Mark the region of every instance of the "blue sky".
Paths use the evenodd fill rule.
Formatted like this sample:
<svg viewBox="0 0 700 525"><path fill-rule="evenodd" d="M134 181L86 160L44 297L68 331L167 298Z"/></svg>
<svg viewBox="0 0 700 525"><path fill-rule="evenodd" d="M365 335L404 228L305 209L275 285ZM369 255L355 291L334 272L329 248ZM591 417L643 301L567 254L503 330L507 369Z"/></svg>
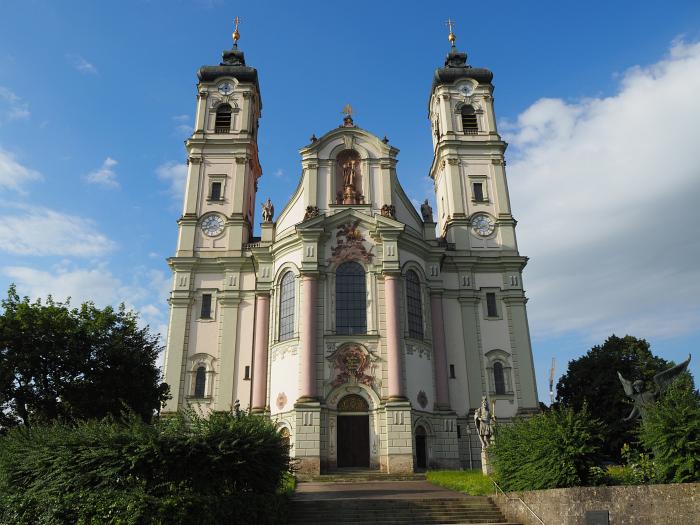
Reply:
<svg viewBox="0 0 700 525"><path fill-rule="evenodd" d="M700 134L700 3L677 1L672 8L653 2L504 1L487 4L431 2L266 2L182 1L52 2L27 0L0 5L0 289L16 281L22 294L95 299L100 304L128 302L158 331L166 325L169 272L164 260L174 251L180 209L185 140L194 119L196 71L200 65L218 63L222 49L230 47L233 17L242 17L240 46L248 63L259 70L263 106L259 143L263 170L258 203L269 195L280 209L295 187L300 171L298 151L313 133L320 135L339 124L341 108L349 101L356 110L356 124L390 140L400 150L398 174L410 197L419 202L432 191L426 176L432 157L426 106L433 70L441 65L448 48L444 20L455 18L458 48L469 52L469 63L494 70L496 109L501 132L509 142L508 175L521 252L531 258L525 277L540 399L545 400L549 361L556 355L559 374L571 360L613 332L648 338L657 354L676 361L695 351L693 371L698 376L700 321L700 237L697 232L700 169L694 156Z"/></svg>

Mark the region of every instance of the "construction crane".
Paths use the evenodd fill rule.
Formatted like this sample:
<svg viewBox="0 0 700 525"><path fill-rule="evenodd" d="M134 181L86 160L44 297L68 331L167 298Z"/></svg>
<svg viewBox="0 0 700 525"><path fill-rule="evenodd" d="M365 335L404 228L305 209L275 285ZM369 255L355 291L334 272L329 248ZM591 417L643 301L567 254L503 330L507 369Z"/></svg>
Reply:
<svg viewBox="0 0 700 525"><path fill-rule="evenodd" d="M556 359L554 356L552 359L549 378L549 388L550 400L550 404L553 404L554 400L554 381L555 369Z"/></svg>

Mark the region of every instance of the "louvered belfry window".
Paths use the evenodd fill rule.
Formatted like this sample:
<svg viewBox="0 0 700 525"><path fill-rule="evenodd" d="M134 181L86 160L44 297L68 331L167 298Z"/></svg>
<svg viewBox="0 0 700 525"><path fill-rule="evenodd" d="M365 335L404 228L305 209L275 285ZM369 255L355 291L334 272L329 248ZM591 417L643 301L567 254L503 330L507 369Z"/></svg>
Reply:
<svg viewBox="0 0 700 525"><path fill-rule="evenodd" d="M294 274L290 271L283 276L281 283L280 290L279 325L279 340L284 341L292 338L294 334L295 294L295 289Z"/></svg>
<svg viewBox="0 0 700 525"><path fill-rule="evenodd" d="M367 308L367 294L364 268L356 262L345 262L339 266L336 272L336 334L365 334L367 330L366 312Z"/></svg>
<svg viewBox="0 0 700 525"><path fill-rule="evenodd" d="M229 133L231 125L231 115L232 111L231 106L227 104L223 104L218 108L216 112L215 127L215 133Z"/></svg>
<svg viewBox="0 0 700 525"><path fill-rule="evenodd" d="M506 390L505 385L505 380L503 366L500 362L496 362L493 366L494 381L495 391L496 394L505 394Z"/></svg>
<svg viewBox="0 0 700 525"><path fill-rule="evenodd" d="M201 398L205 396L206 378L206 369L203 365L197 368L195 378L195 382L194 397Z"/></svg>
<svg viewBox="0 0 700 525"><path fill-rule="evenodd" d="M461 117L463 130L465 134L478 134L478 129L477 116L474 109L471 105L467 105L462 107L461 112Z"/></svg>
<svg viewBox="0 0 700 525"><path fill-rule="evenodd" d="M408 321L409 337L421 340L423 339L423 328L422 307L421 290L420 281L417 275L413 270L409 270L406 274L406 293Z"/></svg>

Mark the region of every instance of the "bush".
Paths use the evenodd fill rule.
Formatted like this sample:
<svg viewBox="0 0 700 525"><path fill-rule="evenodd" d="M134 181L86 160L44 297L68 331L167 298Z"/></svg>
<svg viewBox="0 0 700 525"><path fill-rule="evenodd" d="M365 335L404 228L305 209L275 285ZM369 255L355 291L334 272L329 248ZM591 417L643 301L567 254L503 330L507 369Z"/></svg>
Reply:
<svg viewBox="0 0 700 525"><path fill-rule="evenodd" d="M436 485L475 496L488 495L494 493L494 487L489 477L484 475L480 470L457 471L453 470L438 470L434 471L428 471L426 477L428 481Z"/></svg>
<svg viewBox="0 0 700 525"><path fill-rule="evenodd" d="M125 422L106 420L13 429L0 442L0 523L169 523L210 523L233 522L268 523L283 522L286 497L278 492L289 467L288 451L271 422L266 418L244 414L212 414L208 419L191 412L148 425L136 416L127 417Z"/></svg>
<svg viewBox="0 0 700 525"><path fill-rule="evenodd" d="M642 445L653 452L654 460L663 481L678 483L700 481L700 404L697 393L693 389L689 377L682 377L671 385L656 404L649 407L639 429L639 437Z"/></svg>
<svg viewBox="0 0 700 525"><path fill-rule="evenodd" d="M579 413L568 407L557 407L526 419L517 420L512 424L496 426L495 442L489 450L497 481L504 490L532 490L585 485L589 483L590 468L596 465L600 459L603 440L602 424L591 416L585 405Z"/></svg>

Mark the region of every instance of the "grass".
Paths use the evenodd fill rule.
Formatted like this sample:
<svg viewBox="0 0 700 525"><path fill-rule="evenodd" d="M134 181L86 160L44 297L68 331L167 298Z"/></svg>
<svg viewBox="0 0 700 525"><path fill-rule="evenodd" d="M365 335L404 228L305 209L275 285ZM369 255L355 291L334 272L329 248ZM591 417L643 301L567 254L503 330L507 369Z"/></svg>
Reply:
<svg viewBox="0 0 700 525"><path fill-rule="evenodd" d="M436 485L456 491L465 493L474 496L489 495L493 493L493 485L489 477L485 476L480 470L468 470L464 471L450 470L436 470L434 471L428 471L426 476L428 481Z"/></svg>
<svg viewBox="0 0 700 525"><path fill-rule="evenodd" d="M294 493L296 485L296 479L293 474L288 472L284 474L281 485L277 493L283 494L289 497Z"/></svg>

